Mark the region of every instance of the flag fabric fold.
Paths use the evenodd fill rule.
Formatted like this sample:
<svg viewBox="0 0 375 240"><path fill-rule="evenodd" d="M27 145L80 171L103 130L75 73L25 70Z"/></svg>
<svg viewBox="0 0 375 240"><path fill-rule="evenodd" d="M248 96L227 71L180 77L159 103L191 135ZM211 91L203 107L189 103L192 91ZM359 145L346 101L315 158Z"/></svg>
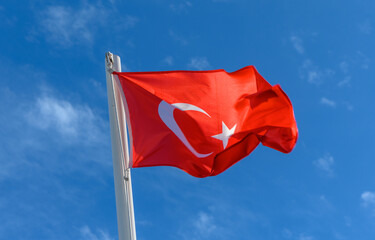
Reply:
<svg viewBox="0 0 375 240"><path fill-rule="evenodd" d="M205 177L219 174L249 154L261 143L265 146L287 153L292 150L297 140L298 132L291 102L279 85L271 86L256 70L253 66L249 66L228 74L225 70L201 71L130 72L113 72L118 78L123 92L126 110L132 135L132 167L165 166L173 166L181 169L195 177Z"/></svg>

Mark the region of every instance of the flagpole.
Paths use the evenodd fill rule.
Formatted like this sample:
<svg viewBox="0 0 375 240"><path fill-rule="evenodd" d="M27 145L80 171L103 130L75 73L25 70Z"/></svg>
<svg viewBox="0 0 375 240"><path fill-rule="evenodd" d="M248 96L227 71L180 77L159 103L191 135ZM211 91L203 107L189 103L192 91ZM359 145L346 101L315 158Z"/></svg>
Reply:
<svg viewBox="0 0 375 240"><path fill-rule="evenodd" d="M123 108L124 106L119 93L115 87L119 80L111 73L114 71L121 72L121 62L120 57L107 51L105 60L106 70L107 93L108 97L109 113L111 134L112 152L114 176L117 216L119 240L136 240L135 222L132 192L131 175L129 166L130 166L129 150L127 133L126 112Z"/></svg>

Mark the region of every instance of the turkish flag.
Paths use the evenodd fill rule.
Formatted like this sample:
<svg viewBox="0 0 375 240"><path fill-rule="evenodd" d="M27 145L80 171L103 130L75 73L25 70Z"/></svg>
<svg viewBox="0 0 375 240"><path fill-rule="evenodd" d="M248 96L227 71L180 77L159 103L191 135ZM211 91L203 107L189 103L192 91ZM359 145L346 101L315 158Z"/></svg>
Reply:
<svg viewBox="0 0 375 240"><path fill-rule="evenodd" d="M217 175L251 153L260 142L264 145L285 153L291 152L296 143L298 132L291 102L279 85L271 86L256 70L252 65L228 74L225 70L201 71L130 72L113 72L118 76L119 88L122 88L131 134L131 167L172 166L179 168L196 177L204 177Z"/></svg>

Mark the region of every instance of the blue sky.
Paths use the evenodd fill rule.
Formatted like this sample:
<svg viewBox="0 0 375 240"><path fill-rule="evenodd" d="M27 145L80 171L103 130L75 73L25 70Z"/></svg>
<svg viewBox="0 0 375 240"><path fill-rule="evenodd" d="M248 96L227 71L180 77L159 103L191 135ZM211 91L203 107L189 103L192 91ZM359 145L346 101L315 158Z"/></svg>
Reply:
<svg viewBox="0 0 375 240"><path fill-rule="evenodd" d="M184 240L225 239L263 240L268 239L295 240L348 239L375 239L375 149L373 145L375 112L374 103L375 75L374 66L375 2L371 0L351 1L255 1L233 0L172 1L165 0L137 1L104 0L52 1L0 1L0 134L0 239L51 239L108 240L117 239L117 228L104 64L104 53L110 51L121 56L124 70L132 71L224 69L231 72L247 65L255 65L259 72L272 84L280 84L292 101L299 129L299 140L293 152L286 155L260 145L251 155L218 176L202 179L194 178L175 168L165 167L134 169L132 173L136 224L138 239L180 239Z"/></svg>

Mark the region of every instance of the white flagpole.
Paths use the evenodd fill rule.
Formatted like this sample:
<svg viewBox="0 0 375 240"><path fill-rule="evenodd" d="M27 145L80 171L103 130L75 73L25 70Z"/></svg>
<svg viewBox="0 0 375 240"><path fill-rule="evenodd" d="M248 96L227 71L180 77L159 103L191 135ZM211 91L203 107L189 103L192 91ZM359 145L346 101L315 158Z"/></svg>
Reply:
<svg viewBox="0 0 375 240"><path fill-rule="evenodd" d="M112 152L114 175L117 215L119 240L136 240L135 223L133 203L132 192L130 166L131 159L129 157L128 137L127 136L126 112L123 108L125 103L121 99L121 95L118 90L118 80L112 73L113 71L120 72L121 70L121 62L120 57L109 52L107 52L105 61L106 65L106 76L110 123L111 133Z"/></svg>

